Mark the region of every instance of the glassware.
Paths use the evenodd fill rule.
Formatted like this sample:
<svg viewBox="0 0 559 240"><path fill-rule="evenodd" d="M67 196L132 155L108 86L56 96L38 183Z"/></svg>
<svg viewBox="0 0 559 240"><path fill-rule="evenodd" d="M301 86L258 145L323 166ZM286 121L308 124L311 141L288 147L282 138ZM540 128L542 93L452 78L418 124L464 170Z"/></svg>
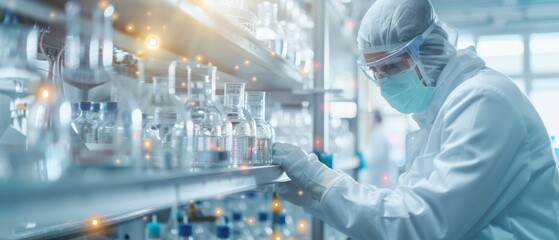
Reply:
<svg viewBox="0 0 559 240"><path fill-rule="evenodd" d="M222 167L230 165L231 137L231 124L215 103L215 81L216 67L212 67L200 65L187 66L189 87L188 98L187 111L194 124L194 145L195 155L192 163L194 168Z"/></svg>
<svg viewBox="0 0 559 240"><path fill-rule="evenodd" d="M273 232L270 226L268 220L270 215L266 212L259 212L258 216L258 220L254 229L254 236L256 240L270 240Z"/></svg>
<svg viewBox="0 0 559 240"><path fill-rule="evenodd" d="M256 157L256 125L248 119L242 106L244 95L244 83L225 83L225 96L224 103L228 117L232 124L233 135L232 144L232 164L236 166L247 164L251 164Z"/></svg>
<svg viewBox="0 0 559 240"><path fill-rule="evenodd" d="M97 143L97 132L99 125L101 122L100 106L101 106L99 102L95 102L91 104L91 110L87 113L86 117L89 124L90 130L86 133L86 137L85 142L88 143Z"/></svg>
<svg viewBox="0 0 559 240"><path fill-rule="evenodd" d="M182 145L182 141L176 141L183 136L181 134L184 129L184 125L181 125L181 119L180 112L183 107L178 98L170 93L169 88L169 77L153 77L152 84L152 91L150 95L145 97L145 102L143 102L142 107L147 114L153 116L153 120L147 123L143 131L143 138L144 160L149 162L148 167L150 169L163 170L176 169L184 166L182 155L174 150L181 150L183 147L174 148L175 145Z"/></svg>
<svg viewBox="0 0 559 240"><path fill-rule="evenodd" d="M38 33L36 29L22 27L18 26L0 25L0 94L6 97L6 101L10 101L10 110L0 114L0 122L2 126L10 126L6 129L4 129L0 138L0 145L23 146L26 144L25 137L27 124L26 121L29 107L33 100L35 88L43 79L32 63L36 58Z"/></svg>
<svg viewBox="0 0 559 240"><path fill-rule="evenodd" d="M273 4L267 1L258 4L258 18L255 36L258 40L260 40L271 50L277 54L282 55L284 41L283 40L284 36L283 31L278 24L277 19L278 4Z"/></svg>
<svg viewBox="0 0 559 240"><path fill-rule="evenodd" d="M246 108L255 121L256 127L256 159L252 164L258 165L267 164L271 164L272 160L272 144L275 139L275 134L274 130L270 124L265 121L265 92L252 92L248 91L250 92L246 92Z"/></svg>
<svg viewBox="0 0 559 240"><path fill-rule="evenodd" d="M91 102L87 102L85 101L79 103L80 111L81 112L78 118L75 119L72 124L74 129L78 135L83 141L85 143L91 127L90 123L87 117L91 108Z"/></svg>
<svg viewBox="0 0 559 240"><path fill-rule="evenodd" d="M242 214L238 212L234 212L232 215L233 222L231 232L231 237L232 239L241 240L254 240L254 239L251 235L249 230L246 226L243 220Z"/></svg>
<svg viewBox="0 0 559 240"><path fill-rule="evenodd" d="M35 100L31 106L29 112L28 131L27 135L28 143L28 153L18 157L36 162L32 168L39 174L34 176L40 181L55 181L63 177L67 169L70 165L70 136L71 110L71 104L62 98L62 90L47 82L42 82L36 89L36 95Z"/></svg>
<svg viewBox="0 0 559 240"><path fill-rule="evenodd" d="M117 102L107 102L105 108L105 112L102 124L99 126L97 135L98 137L98 143L103 144L109 144L114 143L114 139L116 134L117 127L116 126L117 110L118 106Z"/></svg>
<svg viewBox="0 0 559 240"><path fill-rule="evenodd" d="M118 108L115 119L116 134L113 138L113 144L96 143L96 138L97 131L91 131L89 141L85 141L85 145L77 141L72 141L74 152L74 162L78 169L91 168L99 168L106 169L110 168L135 167L139 169L142 167L141 156L141 137L142 115L138 105L123 78L115 75L106 69L112 68L113 51L112 38L112 16L115 8L111 5L97 5L91 11L91 21L84 21L81 17L81 10L80 5L74 2L67 2L65 7L66 11L66 32L64 67L63 73L64 87L66 97L73 102L80 102L85 101L98 103L107 101L118 102Z"/></svg>

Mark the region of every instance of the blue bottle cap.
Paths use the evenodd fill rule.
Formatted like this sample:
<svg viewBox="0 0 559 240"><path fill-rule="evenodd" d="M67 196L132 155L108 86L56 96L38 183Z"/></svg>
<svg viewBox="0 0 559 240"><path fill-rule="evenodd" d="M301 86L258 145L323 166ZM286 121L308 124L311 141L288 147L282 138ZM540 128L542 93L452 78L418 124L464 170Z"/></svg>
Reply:
<svg viewBox="0 0 559 240"><path fill-rule="evenodd" d="M152 223L148 223L147 228L148 232L148 236L151 238L160 238L161 234L161 230L160 225L159 223L155 223L151 222Z"/></svg>
<svg viewBox="0 0 559 240"><path fill-rule="evenodd" d="M258 214L258 218L260 222L264 222L268 220L268 213L264 212L261 212Z"/></svg>
<svg viewBox="0 0 559 240"><path fill-rule="evenodd" d="M93 104L92 102L91 110L97 112L100 110L100 103L96 102L94 102Z"/></svg>
<svg viewBox="0 0 559 240"><path fill-rule="evenodd" d="M218 225L216 228L216 236L219 238L229 238L230 234L230 230L228 226L224 225Z"/></svg>
<svg viewBox="0 0 559 240"><path fill-rule="evenodd" d="M241 221L242 219L242 214L238 212L234 212L232 215L233 221Z"/></svg>
<svg viewBox="0 0 559 240"><path fill-rule="evenodd" d="M91 102L80 102L80 110L85 111L89 111L91 108Z"/></svg>
<svg viewBox="0 0 559 240"><path fill-rule="evenodd" d="M250 191L246 192L247 199L248 198L253 199L251 198L256 198L256 192L252 191Z"/></svg>
<svg viewBox="0 0 559 240"><path fill-rule="evenodd" d="M190 224L186 224L182 223L180 224L179 225L179 236L182 237L188 237L192 236L192 225Z"/></svg>
<svg viewBox="0 0 559 240"><path fill-rule="evenodd" d="M276 217L275 222L276 224L281 225L286 225L286 215L282 214L280 214Z"/></svg>

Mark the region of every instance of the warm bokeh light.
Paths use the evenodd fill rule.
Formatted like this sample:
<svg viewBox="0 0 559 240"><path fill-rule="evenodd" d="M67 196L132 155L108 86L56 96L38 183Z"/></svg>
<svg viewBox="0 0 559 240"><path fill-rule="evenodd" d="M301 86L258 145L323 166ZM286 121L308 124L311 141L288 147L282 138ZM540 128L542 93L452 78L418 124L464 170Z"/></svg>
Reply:
<svg viewBox="0 0 559 240"><path fill-rule="evenodd" d="M302 234L306 233L308 230L308 225L306 221L304 220L299 220L298 222L297 220L296 226L297 232L301 233Z"/></svg>
<svg viewBox="0 0 559 240"><path fill-rule="evenodd" d="M234 66L235 70L239 70L240 68L240 66L238 65L236 65Z"/></svg>
<svg viewBox="0 0 559 240"><path fill-rule="evenodd" d="M275 231L272 235L271 239L274 240L282 240L284 239L281 233L276 232Z"/></svg>
<svg viewBox="0 0 559 240"><path fill-rule="evenodd" d="M188 58L184 57L182 59L183 62L187 62Z"/></svg>
<svg viewBox="0 0 559 240"><path fill-rule="evenodd" d="M166 24L165 26L164 24L162 27L163 30L166 30L167 28Z"/></svg>
<svg viewBox="0 0 559 240"><path fill-rule="evenodd" d="M196 61L198 62L202 62L204 58L203 59L203 55L198 54L197 56L196 54Z"/></svg>
<svg viewBox="0 0 559 240"><path fill-rule="evenodd" d="M254 218L250 217L246 219L246 221L248 225L253 225L255 223Z"/></svg>
<svg viewBox="0 0 559 240"><path fill-rule="evenodd" d="M223 211L220 207L216 207L214 210L214 216L218 218L222 216L223 215Z"/></svg>
<svg viewBox="0 0 559 240"><path fill-rule="evenodd" d="M104 0L100 0L98 4L99 8L104 9L108 6L109 2L108 4L108 1Z"/></svg>
<svg viewBox="0 0 559 240"><path fill-rule="evenodd" d="M146 139L144 139L143 144L142 143L144 149L147 150L151 150L153 146L153 140L148 138Z"/></svg>
<svg viewBox="0 0 559 240"><path fill-rule="evenodd" d="M304 194L305 193L301 190L298 191L298 196L303 196Z"/></svg>
<svg viewBox="0 0 559 240"><path fill-rule="evenodd" d="M146 14L147 16L151 16L152 14L151 10L150 12L149 10Z"/></svg>
<svg viewBox="0 0 559 240"><path fill-rule="evenodd" d="M323 141L321 137L315 136L313 139L313 145L315 149L321 149L323 145Z"/></svg>
<svg viewBox="0 0 559 240"><path fill-rule="evenodd" d="M208 66L213 66L213 63L212 62L208 62Z"/></svg>
<svg viewBox="0 0 559 240"><path fill-rule="evenodd" d="M92 224L93 226L97 226L99 223L97 219L93 219L95 220L92 220Z"/></svg>
<svg viewBox="0 0 559 240"><path fill-rule="evenodd" d="M148 161L151 159L151 154L147 153L145 155L144 153L144 158L147 162Z"/></svg>
<svg viewBox="0 0 559 240"><path fill-rule="evenodd" d="M244 63L244 64L248 66L249 64L250 66L250 61L249 60L245 60Z"/></svg>
<svg viewBox="0 0 559 240"><path fill-rule="evenodd" d="M49 18L53 19L56 18L56 13L54 12L50 12L49 14Z"/></svg>
<svg viewBox="0 0 559 240"><path fill-rule="evenodd" d="M282 207L282 203L281 202L278 198L274 198L272 201L272 211L275 213L279 213Z"/></svg>
<svg viewBox="0 0 559 240"><path fill-rule="evenodd" d="M121 161L120 159L116 159L115 162L117 165L120 165Z"/></svg>
<svg viewBox="0 0 559 240"><path fill-rule="evenodd" d="M155 49L159 48L159 43L160 45L159 39L160 38L154 35L152 35L147 38L146 43L149 49Z"/></svg>
<svg viewBox="0 0 559 240"><path fill-rule="evenodd" d="M257 81L257 77L255 76L254 75L251 79L252 82L256 82Z"/></svg>
<svg viewBox="0 0 559 240"><path fill-rule="evenodd" d="M146 30L151 30L151 26L147 25L149 26L146 26Z"/></svg>
<svg viewBox="0 0 559 240"><path fill-rule="evenodd" d="M248 163L241 163L239 168L241 173L244 174L248 174L250 169L250 165L249 167Z"/></svg>
<svg viewBox="0 0 559 240"><path fill-rule="evenodd" d="M129 32L135 31L134 30L134 25L133 24L129 24L126 26L126 30Z"/></svg>
<svg viewBox="0 0 559 240"><path fill-rule="evenodd" d="M36 97L42 101L47 102L49 102L54 99L55 95L55 90L53 86L47 83L41 83L37 88Z"/></svg>

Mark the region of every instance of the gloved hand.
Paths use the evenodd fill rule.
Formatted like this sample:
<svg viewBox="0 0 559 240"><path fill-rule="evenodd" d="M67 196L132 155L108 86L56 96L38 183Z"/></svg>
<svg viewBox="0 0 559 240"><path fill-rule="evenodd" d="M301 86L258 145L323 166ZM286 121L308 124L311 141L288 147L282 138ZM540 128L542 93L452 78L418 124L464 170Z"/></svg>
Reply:
<svg viewBox="0 0 559 240"><path fill-rule="evenodd" d="M305 193L304 189L292 181L288 182L280 183L279 182L277 191L278 197L282 200L286 200L296 205L301 207L308 208L318 205L318 201L311 198L309 194Z"/></svg>
<svg viewBox="0 0 559 240"><path fill-rule="evenodd" d="M282 167L295 185L286 186L280 190L284 192L291 191L295 191L289 195L284 193L284 195L288 201L299 194L297 193L301 188L305 197L309 196L312 200L320 202L324 194L338 180L345 175L345 174L332 170L319 161L315 154L307 154L302 148L290 144L274 143L273 147L272 156L273 162L282 166ZM297 201L291 201L294 202L299 202L305 205L309 203L308 199L297 199Z"/></svg>

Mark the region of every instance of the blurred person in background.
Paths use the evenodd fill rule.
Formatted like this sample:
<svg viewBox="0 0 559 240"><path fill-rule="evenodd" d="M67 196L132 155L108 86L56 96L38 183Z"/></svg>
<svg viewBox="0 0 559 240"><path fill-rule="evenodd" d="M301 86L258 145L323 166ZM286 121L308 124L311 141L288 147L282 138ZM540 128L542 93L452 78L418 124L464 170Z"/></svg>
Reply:
<svg viewBox="0 0 559 240"><path fill-rule="evenodd" d="M388 188L393 187L397 179L397 169L395 165L391 160L390 155L390 144L385 130L383 124L383 118L382 114L379 110L375 110L372 112L373 118L371 124L371 129L369 137L364 149L363 152L365 163L364 168L360 169L358 178L360 183L371 184L379 187Z"/></svg>

